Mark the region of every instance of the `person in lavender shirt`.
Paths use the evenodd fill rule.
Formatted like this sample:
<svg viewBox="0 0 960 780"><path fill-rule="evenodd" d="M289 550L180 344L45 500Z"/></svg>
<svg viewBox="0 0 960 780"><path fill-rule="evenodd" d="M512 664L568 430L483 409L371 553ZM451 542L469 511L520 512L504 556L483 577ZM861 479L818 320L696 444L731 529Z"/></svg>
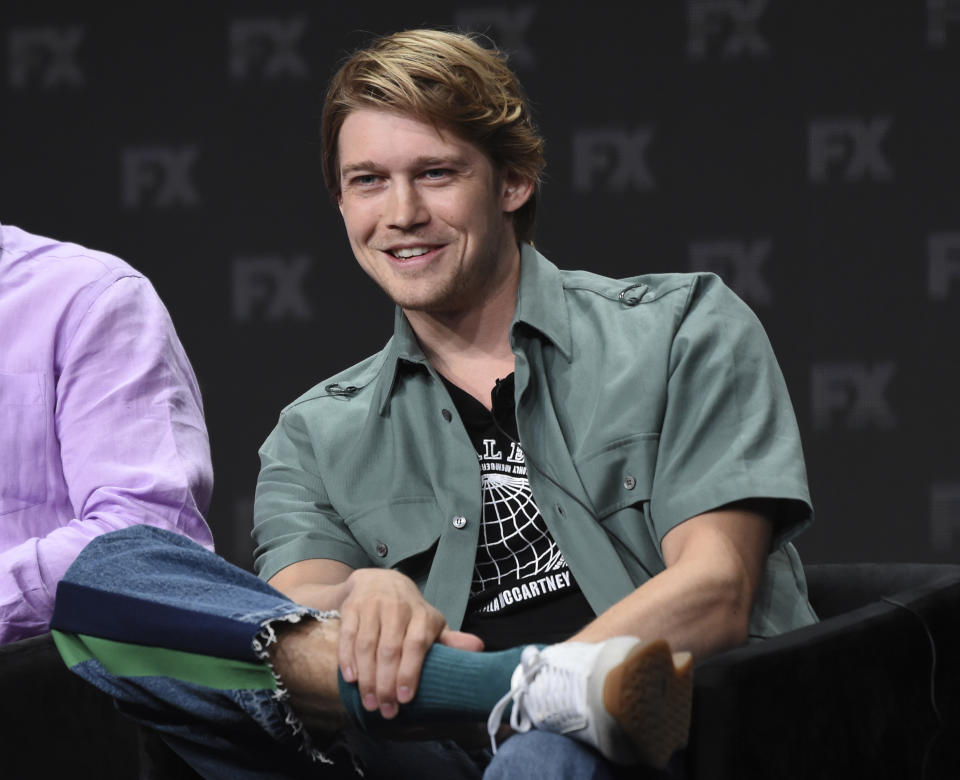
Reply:
<svg viewBox="0 0 960 780"><path fill-rule="evenodd" d="M209 504L213 481L208 439L197 381L167 311L148 279L116 256L0 224L0 645L47 632L58 581L84 546L96 536L139 523L179 532L212 550L214 541L204 516Z"/></svg>

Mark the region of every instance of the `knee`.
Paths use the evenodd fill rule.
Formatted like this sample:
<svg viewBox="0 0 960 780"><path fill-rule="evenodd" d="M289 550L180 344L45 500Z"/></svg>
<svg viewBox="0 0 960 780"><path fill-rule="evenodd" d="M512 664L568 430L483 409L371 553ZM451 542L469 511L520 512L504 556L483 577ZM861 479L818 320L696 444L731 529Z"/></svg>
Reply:
<svg viewBox="0 0 960 780"><path fill-rule="evenodd" d="M502 743L485 772L483 780L503 780L520 777L530 780L556 780L566 778L594 778L598 780L612 777L611 767L605 759L589 747L560 734L535 729L525 733L514 735Z"/></svg>
<svg viewBox="0 0 960 780"><path fill-rule="evenodd" d="M131 526L97 535L86 544L68 569L64 577L66 581L81 584L88 582L99 585L102 581L106 571L115 579L125 576L136 576L149 569L151 562L168 558L180 552L206 552L202 547L182 535L166 529L142 524Z"/></svg>
<svg viewBox="0 0 960 780"><path fill-rule="evenodd" d="M171 545L182 546L192 542L179 534L165 528L139 523L124 528L113 530L108 530L93 537L84 548L81 554L88 557L120 554L130 549L141 550L154 546L167 546Z"/></svg>

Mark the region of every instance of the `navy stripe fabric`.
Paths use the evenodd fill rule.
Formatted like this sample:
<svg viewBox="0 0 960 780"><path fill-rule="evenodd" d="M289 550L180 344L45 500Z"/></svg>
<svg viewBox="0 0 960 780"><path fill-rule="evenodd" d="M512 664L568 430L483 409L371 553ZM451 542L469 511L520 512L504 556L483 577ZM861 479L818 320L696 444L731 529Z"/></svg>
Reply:
<svg viewBox="0 0 960 780"><path fill-rule="evenodd" d="M256 624L141 599L62 580L58 585L56 604L50 627L65 632L90 635L130 643L160 647L246 661L258 660L251 647L253 637L260 628Z"/></svg>

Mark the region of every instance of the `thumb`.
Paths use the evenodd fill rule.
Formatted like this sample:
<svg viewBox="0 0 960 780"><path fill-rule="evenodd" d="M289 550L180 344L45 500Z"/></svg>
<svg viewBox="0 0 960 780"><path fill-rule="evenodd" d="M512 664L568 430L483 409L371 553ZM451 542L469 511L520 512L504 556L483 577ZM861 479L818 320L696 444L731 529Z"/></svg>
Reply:
<svg viewBox="0 0 960 780"><path fill-rule="evenodd" d="M467 651L478 652L484 650L484 644L481 638L475 634L449 629L445 629L438 638L437 642L446 646Z"/></svg>

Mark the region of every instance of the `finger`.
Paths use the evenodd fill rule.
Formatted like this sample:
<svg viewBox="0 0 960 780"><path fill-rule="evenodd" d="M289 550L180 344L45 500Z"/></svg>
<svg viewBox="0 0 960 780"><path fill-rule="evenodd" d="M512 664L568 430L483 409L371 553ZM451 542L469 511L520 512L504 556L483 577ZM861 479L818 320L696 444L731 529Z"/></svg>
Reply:
<svg viewBox="0 0 960 780"><path fill-rule="evenodd" d="M383 616L376 654L376 694L382 716L388 719L394 717L397 712L397 674L404 648L406 635L409 629L411 616L408 609L396 609Z"/></svg>
<svg viewBox="0 0 960 780"><path fill-rule="evenodd" d="M427 613L421 613L408 625L401 658L398 666L396 696L399 703L407 703L413 699L419 686L419 682L425 657L438 635L438 621L441 633L445 625L440 615L434 616Z"/></svg>
<svg viewBox="0 0 960 780"><path fill-rule="evenodd" d="M376 613L367 612L360 619L353 647L356 664L355 670L357 678L357 683L363 707L369 711L375 711L379 705L376 693L376 655L380 629L380 616Z"/></svg>
<svg viewBox="0 0 960 780"><path fill-rule="evenodd" d="M484 650L484 642L480 637L474 634L450 629L448 628L440 634L437 641L441 644L458 649L474 652L478 652Z"/></svg>
<svg viewBox="0 0 960 780"><path fill-rule="evenodd" d="M341 674L346 683L353 683L357 681L355 652L354 648L359 622L359 617L355 611L350 610L341 612L339 637L338 642L338 662Z"/></svg>

